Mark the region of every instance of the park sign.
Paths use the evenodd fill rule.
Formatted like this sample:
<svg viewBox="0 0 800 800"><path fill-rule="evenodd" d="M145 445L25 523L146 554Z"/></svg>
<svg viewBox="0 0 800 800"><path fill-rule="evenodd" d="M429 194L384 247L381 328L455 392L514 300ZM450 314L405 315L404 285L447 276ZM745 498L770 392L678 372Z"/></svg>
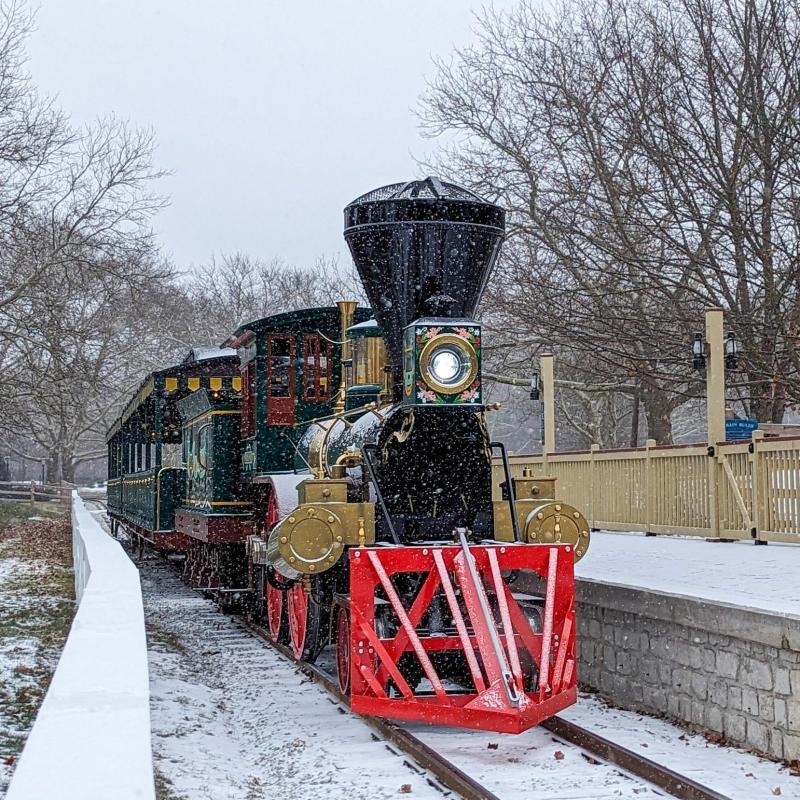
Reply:
<svg viewBox="0 0 800 800"><path fill-rule="evenodd" d="M746 418L735 418L725 420L726 441L737 440L747 440L751 438L753 431L758 430L759 424L756 419Z"/></svg>

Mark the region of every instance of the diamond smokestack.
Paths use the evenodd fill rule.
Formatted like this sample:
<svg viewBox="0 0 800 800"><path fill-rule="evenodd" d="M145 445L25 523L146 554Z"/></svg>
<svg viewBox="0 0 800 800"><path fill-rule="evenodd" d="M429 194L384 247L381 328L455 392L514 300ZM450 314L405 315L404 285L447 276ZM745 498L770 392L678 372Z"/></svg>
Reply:
<svg viewBox="0 0 800 800"><path fill-rule="evenodd" d="M503 209L487 202L467 189L429 177L424 180L394 184L374 190L356 199L345 208L345 237L376 318L382 328L393 365L402 364L402 329L416 318L427 316L458 318L473 317L499 251L505 228L505 213Z"/></svg>

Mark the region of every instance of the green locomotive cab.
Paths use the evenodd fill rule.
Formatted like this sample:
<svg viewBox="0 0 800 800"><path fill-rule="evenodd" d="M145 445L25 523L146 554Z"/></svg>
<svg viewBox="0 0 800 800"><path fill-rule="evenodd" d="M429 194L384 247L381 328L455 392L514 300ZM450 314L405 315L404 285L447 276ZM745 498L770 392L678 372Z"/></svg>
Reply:
<svg viewBox="0 0 800 800"><path fill-rule="evenodd" d="M298 310L264 318L241 326L224 345L238 349L243 390L241 417L240 466L243 482L256 485L263 483L272 473L293 472L296 447L306 424L317 418L329 416L341 401L342 351L341 347L343 310L334 306ZM370 311L349 304L344 313L347 328L353 320L363 322L370 318Z"/></svg>

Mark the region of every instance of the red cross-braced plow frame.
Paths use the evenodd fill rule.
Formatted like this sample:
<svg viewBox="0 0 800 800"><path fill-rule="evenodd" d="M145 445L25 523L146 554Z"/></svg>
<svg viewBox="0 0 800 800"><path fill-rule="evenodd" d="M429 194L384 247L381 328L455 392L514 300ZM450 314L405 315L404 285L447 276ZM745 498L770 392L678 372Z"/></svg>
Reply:
<svg viewBox="0 0 800 800"><path fill-rule="evenodd" d="M351 704L354 711L377 716L455 726L519 733L551 716L576 701L574 582L572 547L565 545L512 545L497 545L357 548L350 551L350 588ZM542 588L541 625L532 626L503 575L520 570L538 574ZM436 652L462 651L473 685L470 689L454 686L433 666ZM443 597L452 618L452 629L429 636L418 628L436 595ZM414 653L430 689L423 693L413 691L398 664L404 653ZM375 618L376 600L390 603L397 625L392 638L380 638ZM416 596L404 605L396 588L396 576L412 572L420 578Z"/></svg>

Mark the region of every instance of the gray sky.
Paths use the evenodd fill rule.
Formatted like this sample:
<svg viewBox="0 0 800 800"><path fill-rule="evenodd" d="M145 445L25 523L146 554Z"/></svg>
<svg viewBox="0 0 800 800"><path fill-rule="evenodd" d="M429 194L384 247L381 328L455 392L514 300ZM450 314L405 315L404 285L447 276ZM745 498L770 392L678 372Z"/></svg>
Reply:
<svg viewBox="0 0 800 800"><path fill-rule="evenodd" d="M302 267L323 253L345 255L341 209L358 194L380 185L417 176L414 156L423 157L434 145L420 137L412 110L432 69L431 59L473 40L471 8L481 8L483 0L236 0L226 3L214 0L41 0L36 29L29 43L31 73L44 94L58 95L61 106L78 124L111 113L155 129L158 138L157 165L175 172L161 187L171 196L171 205L155 223L163 245L180 267L202 262L213 253L239 250L266 258L277 255ZM512 8L515 0L493 0L496 8Z"/></svg>

